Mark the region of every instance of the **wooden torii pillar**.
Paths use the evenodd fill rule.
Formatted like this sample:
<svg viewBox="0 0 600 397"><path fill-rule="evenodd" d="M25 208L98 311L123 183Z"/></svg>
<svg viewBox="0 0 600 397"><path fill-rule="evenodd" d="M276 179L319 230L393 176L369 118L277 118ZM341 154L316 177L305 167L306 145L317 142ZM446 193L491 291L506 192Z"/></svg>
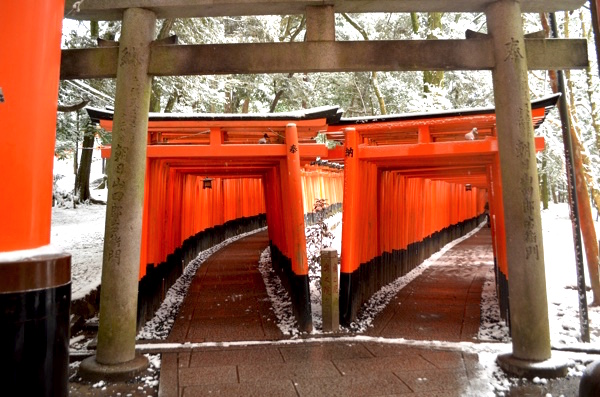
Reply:
<svg viewBox="0 0 600 397"><path fill-rule="evenodd" d="M308 271L308 263L306 249L306 243L302 188L298 136L295 124L291 123L286 126L285 136L287 148L286 165L286 175L281 175L286 181L289 199L285 204L288 214L284 219L289 227L291 269L290 280L292 289L293 309L300 328L303 332L312 332L312 326Z"/></svg>

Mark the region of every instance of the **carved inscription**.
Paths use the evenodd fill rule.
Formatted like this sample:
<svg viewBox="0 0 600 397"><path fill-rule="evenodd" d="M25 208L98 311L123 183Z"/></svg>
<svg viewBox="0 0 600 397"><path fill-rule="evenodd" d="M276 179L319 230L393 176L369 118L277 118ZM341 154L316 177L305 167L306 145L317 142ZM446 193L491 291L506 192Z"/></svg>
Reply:
<svg viewBox="0 0 600 397"><path fill-rule="evenodd" d="M116 265L120 265L121 253L121 237L119 231L121 224L121 219L123 215L123 207L120 203L125 196L124 188L125 184L123 175L129 149L118 144L113 147L113 167L110 177L112 181L110 183L110 203L111 223L108 230L108 237L110 245L107 255L108 261Z"/></svg>
<svg viewBox="0 0 600 397"><path fill-rule="evenodd" d="M522 171L519 180L519 190L522 200L522 215L524 230L525 253L526 259L534 258L539 261L539 251L538 238L535 226L535 211L536 211L534 199L534 177L528 172L533 155L531 133L523 134L522 133L530 130L527 120L528 114L526 110L522 108L519 111L519 118L518 122L520 135L526 136L517 140L515 144L514 151Z"/></svg>
<svg viewBox="0 0 600 397"><path fill-rule="evenodd" d="M126 47L119 51L121 51L121 55L120 62L119 66L130 65L137 66L141 65L141 64L137 50L135 47Z"/></svg>
<svg viewBox="0 0 600 397"><path fill-rule="evenodd" d="M506 51L506 56L504 59L504 61L510 60L514 61L518 59L522 59L524 58L520 50L519 40L515 40L512 36L509 42L505 43Z"/></svg>

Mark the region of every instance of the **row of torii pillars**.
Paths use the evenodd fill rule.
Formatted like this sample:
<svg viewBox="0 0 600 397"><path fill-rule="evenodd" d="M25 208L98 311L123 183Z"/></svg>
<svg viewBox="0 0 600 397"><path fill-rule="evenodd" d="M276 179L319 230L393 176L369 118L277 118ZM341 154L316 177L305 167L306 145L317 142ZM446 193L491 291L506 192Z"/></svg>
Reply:
<svg viewBox="0 0 600 397"><path fill-rule="evenodd" d="M60 0L48 2L3 2L0 6L0 54L10 54L10 61L0 62L0 130L3 134L0 156L3 162L0 175L4 189L0 197L0 218L3 222L0 237L0 302L3 319L16 310L26 312L36 310L20 303L37 294L53 295L45 308L52 324L44 328L31 323L18 325L13 334L1 333L0 354L3 358L0 370L0 383L9 390L26 385L39 395L66 395L66 365L68 361L68 311L66 326L61 308L70 297L69 255L52 249L49 245L55 117L60 53L60 29L64 5ZM521 2L512 0L499 0L489 4L485 10L495 61L493 78L507 238L513 352L498 359L504 369L515 372L558 369L556 374L565 374L566 364L553 360L551 352L542 240L539 195L527 72L527 63L521 15ZM88 371L106 374L133 374L148 364L135 353L137 291L146 155L148 110L152 77L148 74L150 46L155 36L156 14L140 7L124 10L119 48L113 139L113 155L109 178L111 188L108 201L102 281L100 325L97 354L87 361ZM48 341L44 347L30 341L29 335ZM23 340L19 335L24 329L32 332ZM50 369L44 353L53 357Z"/></svg>

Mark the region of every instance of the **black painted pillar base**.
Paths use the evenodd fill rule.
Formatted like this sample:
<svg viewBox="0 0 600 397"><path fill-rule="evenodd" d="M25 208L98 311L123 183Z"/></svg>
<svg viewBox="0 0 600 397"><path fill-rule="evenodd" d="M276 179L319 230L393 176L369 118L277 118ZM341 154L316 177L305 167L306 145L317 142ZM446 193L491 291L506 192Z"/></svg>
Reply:
<svg viewBox="0 0 600 397"><path fill-rule="evenodd" d="M295 318L296 318L300 332L312 332L313 328L312 319L312 313L310 299L310 292L309 279L308 275L299 275L293 274L291 280L292 288L291 292L292 306Z"/></svg>
<svg viewBox="0 0 600 397"><path fill-rule="evenodd" d="M70 255L60 252L52 252L46 248L0 254L0 394L8 396L68 396L69 333L69 315L71 295Z"/></svg>
<svg viewBox="0 0 600 397"><path fill-rule="evenodd" d="M360 304L358 296L358 289L360 276L359 272L347 273L341 272L340 275L339 310L340 316L340 326L349 327L352 322L356 320Z"/></svg>
<svg viewBox="0 0 600 397"><path fill-rule="evenodd" d="M509 329L510 334L510 316L509 293L509 285L507 276L502 272L496 264L496 258L494 258L496 271L497 295L499 306L500 311L501 319L505 321Z"/></svg>
<svg viewBox="0 0 600 397"><path fill-rule="evenodd" d="M270 241L272 265L280 278L285 288L291 297L293 314L297 321L300 332L312 332L313 328L312 319L312 313L310 299L309 279L307 275L298 275L293 272L291 268L291 260L287 257Z"/></svg>

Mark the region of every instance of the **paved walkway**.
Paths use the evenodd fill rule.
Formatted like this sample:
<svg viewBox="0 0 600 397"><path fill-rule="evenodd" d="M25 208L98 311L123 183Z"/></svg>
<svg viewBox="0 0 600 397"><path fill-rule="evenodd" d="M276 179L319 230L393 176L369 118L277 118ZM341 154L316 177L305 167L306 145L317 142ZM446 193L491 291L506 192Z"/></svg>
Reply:
<svg viewBox="0 0 600 397"><path fill-rule="evenodd" d="M340 396L394 395L423 397L481 395L471 390L482 390L477 355L423 346L351 341L347 338L336 341L312 338L308 343L287 342L277 328L257 265L259 254L268 244L266 231L238 241L221 250L206 261L198 272L168 341L173 342L264 341L260 345L204 347L163 354L159 395L164 396ZM491 261L491 242L489 229L484 228L473 237L459 244L445 254L439 262L431 266L420 276L407 285L377 318L367 335L418 340L475 341L479 325L479 303L484 275L490 266L480 263Z"/></svg>
<svg viewBox="0 0 600 397"><path fill-rule="evenodd" d="M458 244L448 251L434 264L427 268L422 274L401 290L397 295L377 317L367 334L391 338L401 337L418 340L475 341L480 325L480 312L481 294L485 276L493 262L490 228L483 228L476 234Z"/></svg>
<svg viewBox="0 0 600 397"><path fill-rule="evenodd" d="M169 342L211 342L253 340L271 340L283 338L276 324L276 318L271 309L270 300L267 294L263 280L257 266L260 254L268 245L268 236L266 230L249 236L233 243L215 253L202 264L191 284L177 319L167 340Z"/></svg>

